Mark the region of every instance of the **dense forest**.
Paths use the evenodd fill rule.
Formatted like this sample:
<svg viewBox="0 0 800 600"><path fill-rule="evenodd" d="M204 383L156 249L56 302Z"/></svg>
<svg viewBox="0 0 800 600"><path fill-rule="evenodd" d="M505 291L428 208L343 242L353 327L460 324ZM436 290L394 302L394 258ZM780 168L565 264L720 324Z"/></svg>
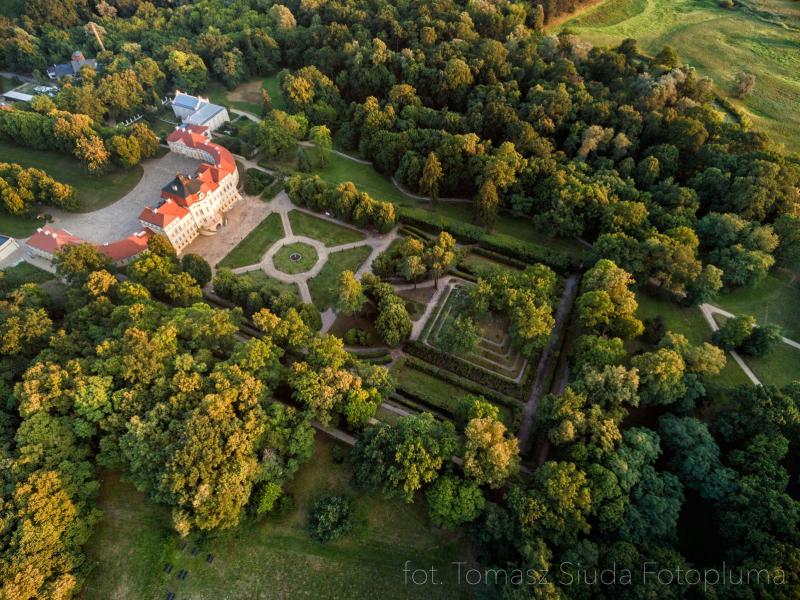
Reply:
<svg viewBox="0 0 800 600"><path fill-rule="evenodd" d="M520 478L518 450L489 406L474 398L464 406L462 448L451 427L426 416L364 427L393 385L385 370L356 362L334 336L318 336L291 305L278 314L259 305L247 311L264 336L244 343L235 337L244 315L199 305L199 279L164 250L149 252L126 269L130 280L116 279L103 259L84 247L64 254L58 265L70 288L64 306L55 305L34 285L2 291L0 360L2 495L0 572L7 598L67 597L81 588L82 549L96 517L92 501L98 467L121 468L138 487L172 508L178 532L232 526L243 516L270 512L314 442L308 419L340 423L361 433L351 458L359 485L407 500L424 491L435 523L471 531L483 565L539 572L565 570L576 581L594 569L631 570L631 584L567 585L563 574L536 585L502 580L492 592L507 598L795 598L800 590L798 451L800 444L800 385L713 390L705 379L721 371L726 359L719 347L662 331L630 357L633 341L652 334L636 316L635 286L648 283L686 304L706 303L722 289L754 285L777 264L792 264L800 255L800 163L716 104L712 82L698 76L670 47L649 58L629 39L616 48L593 48L569 34L543 35L543 22L571 6L483 0L429 2L217 0L175 2L32 0L17 15L0 20L2 68L30 73L67 59L76 46L94 50L103 68L63 87L53 101L58 112L79 113L100 121L147 109L172 88L202 93L211 77L229 87L280 70L289 114L266 107L261 139L291 137L299 121L328 128L339 147L358 152L382 173L429 197L473 198L476 222L490 230L499 211L512 211L557 236L580 238L592 246L576 302L581 331L571 357L571 382L563 393L544 398L536 433L551 446L548 460L526 481ZM734 574L710 589L687 584L666 586L642 574L643 563L666 569L728 569ZM535 311L543 302L532 292L517 306L501 293L506 282L488 279L474 302ZM327 192L321 181L295 179L291 189L307 203ZM540 344L542 331L525 332L525 312L514 312L519 342ZM391 206L370 201L382 212L363 224L387 228L396 220ZM528 272L550 295L553 273L539 264ZM104 52L83 28L87 19L102 24ZM747 333L720 346L759 345L766 336ZM463 472L448 467L453 453L464 458Z"/></svg>

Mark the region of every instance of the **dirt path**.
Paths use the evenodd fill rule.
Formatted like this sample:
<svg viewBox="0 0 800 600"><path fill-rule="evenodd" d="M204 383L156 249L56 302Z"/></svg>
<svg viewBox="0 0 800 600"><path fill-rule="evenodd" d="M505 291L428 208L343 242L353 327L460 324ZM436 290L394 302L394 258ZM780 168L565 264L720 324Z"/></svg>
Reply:
<svg viewBox="0 0 800 600"><path fill-rule="evenodd" d="M518 434L521 455L524 456L529 452L535 417L539 402L546 391L544 387L549 375L555 367L553 363L556 349L558 348L577 294L579 278L579 274L573 274L566 280L561 301L555 313L555 324L551 333L550 340L543 352L537 367L534 383L523 411L522 422Z"/></svg>

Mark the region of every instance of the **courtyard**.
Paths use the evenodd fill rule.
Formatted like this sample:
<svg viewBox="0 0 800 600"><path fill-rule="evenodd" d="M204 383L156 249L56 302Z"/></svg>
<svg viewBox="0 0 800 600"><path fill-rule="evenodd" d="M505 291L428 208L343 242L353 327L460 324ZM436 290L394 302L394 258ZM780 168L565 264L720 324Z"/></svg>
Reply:
<svg viewBox="0 0 800 600"><path fill-rule="evenodd" d="M115 202L101 209L86 213L72 213L53 208L48 210L53 218L52 226L64 229L76 236L93 243L103 243L123 238L142 229L138 217L144 207L156 205L159 200L162 188L174 178L177 172L194 174L200 162L174 152L168 152L163 157L150 159L142 163L144 174L135 186Z"/></svg>

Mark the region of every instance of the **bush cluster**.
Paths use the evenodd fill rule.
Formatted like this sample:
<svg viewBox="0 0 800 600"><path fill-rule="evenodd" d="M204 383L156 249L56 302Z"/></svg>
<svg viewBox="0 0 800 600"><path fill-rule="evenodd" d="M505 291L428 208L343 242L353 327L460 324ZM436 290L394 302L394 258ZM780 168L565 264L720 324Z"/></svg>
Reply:
<svg viewBox="0 0 800 600"><path fill-rule="evenodd" d="M244 192L248 195L258 196L265 190L267 186L271 185L275 180L274 176L259 169L250 168L246 170L244 180Z"/></svg>
<svg viewBox="0 0 800 600"><path fill-rule="evenodd" d="M215 293L221 297L232 302L243 309L248 317L266 307L272 312L281 317L291 308L295 308L306 325L316 331L320 329L322 324L319 312L313 304L303 304L296 295L288 292L278 292L266 285L260 285L247 275L237 276L230 269L222 268L217 273L212 282Z"/></svg>
<svg viewBox="0 0 800 600"><path fill-rule="evenodd" d="M327 542L337 539L352 529L354 513L351 502L348 498L341 496L326 496L314 504L309 516L309 532L312 538L321 542Z"/></svg>
<svg viewBox="0 0 800 600"><path fill-rule="evenodd" d="M462 243L474 243L487 250L524 263L540 262L560 271L571 271L581 266L582 262L581 257L574 257L563 253L538 246L504 234L497 234L487 233L480 227L441 215L431 213L423 209L406 207L400 207L398 210L402 223L407 226L412 226L428 231L447 231Z"/></svg>
<svg viewBox="0 0 800 600"><path fill-rule="evenodd" d="M338 218L361 227L375 229L383 234L395 227L397 220L394 204L375 200L364 192L358 192L354 184L347 182L336 185L324 181L317 176L294 175L286 180L286 190L293 203L320 212L331 212Z"/></svg>

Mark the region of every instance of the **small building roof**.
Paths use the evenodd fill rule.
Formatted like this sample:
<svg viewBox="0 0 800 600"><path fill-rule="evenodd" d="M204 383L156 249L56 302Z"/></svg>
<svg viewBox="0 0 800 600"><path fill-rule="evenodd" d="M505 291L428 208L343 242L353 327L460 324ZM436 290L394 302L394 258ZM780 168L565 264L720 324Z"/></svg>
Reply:
<svg viewBox="0 0 800 600"><path fill-rule="evenodd" d="M186 119L186 123L193 125L204 125L210 121L215 116L224 110L224 107L214 104L209 103L204 105Z"/></svg>
<svg viewBox="0 0 800 600"><path fill-rule="evenodd" d="M172 103L177 106L195 111L203 104L203 99L195 96L178 91L176 91L175 96Z"/></svg>
<svg viewBox="0 0 800 600"><path fill-rule="evenodd" d="M150 230L145 228L141 231L121 240L111 242L96 246L98 250L109 257L114 262L132 257L147 249L147 243L149 239L154 233Z"/></svg>
<svg viewBox="0 0 800 600"><path fill-rule="evenodd" d="M32 100L35 96L25 93L12 90L2 93L3 97L13 101L20 101L27 102Z"/></svg>
<svg viewBox="0 0 800 600"><path fill-rule="evenodd" d="M67 245L85 243L82 239L76 237L67 231L62 229L57 229L47 226L38 229L27 241L27 245L31 247L42 251L48 254L53 254L62 248Z"/></svg>

